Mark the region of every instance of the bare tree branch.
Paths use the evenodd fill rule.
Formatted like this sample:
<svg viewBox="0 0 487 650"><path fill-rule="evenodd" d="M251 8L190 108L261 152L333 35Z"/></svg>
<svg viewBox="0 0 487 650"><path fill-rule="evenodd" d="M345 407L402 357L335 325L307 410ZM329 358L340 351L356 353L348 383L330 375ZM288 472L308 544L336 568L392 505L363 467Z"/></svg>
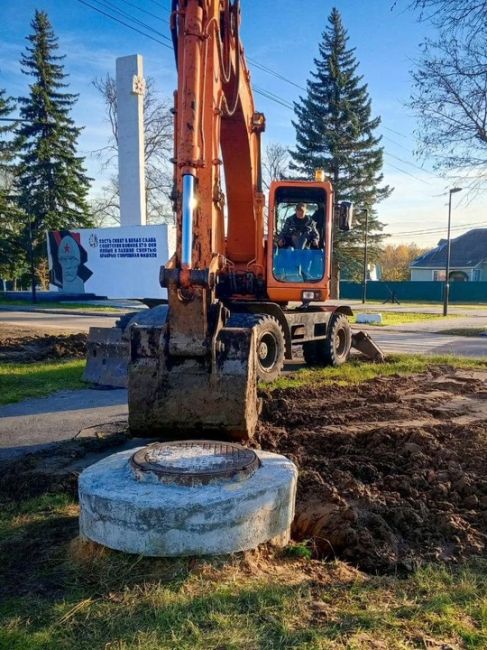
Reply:
<svg viewBox="0 0 487 650"><path fill-rule="evenodd" d="M415 84L411 105L419 117L419 128L417 132L419 143L418 153L422 156L433 158L437 169L456 173L461 169L476 170L478 179L487 176L487 48L482 48L478 39L467 40L447 30L441 32L439 41L426 41L423 46L423 53L412 76Z"/></svg>
<svg viewBox="0 0 487 650"><path fill-rule="evenodd" d="M468 32L472 37L486 31L487 27L487 0L414 0L410 3L410 7L418 11L420 16L421 20L430 21L443 29L459 31L457 29L462 29ZM397 5L399 1L395 1L393 6Z"/></svg>
<svg viewBox="0 0 487 650"><path fill-rule="evenodd" d="M289 164L290 160L287 148L278 143L272 143L266 146L262 162L263 174L263 183L266 188L269 189L270 183L274 180L279 180L284 179L289 172Z"/></svg>

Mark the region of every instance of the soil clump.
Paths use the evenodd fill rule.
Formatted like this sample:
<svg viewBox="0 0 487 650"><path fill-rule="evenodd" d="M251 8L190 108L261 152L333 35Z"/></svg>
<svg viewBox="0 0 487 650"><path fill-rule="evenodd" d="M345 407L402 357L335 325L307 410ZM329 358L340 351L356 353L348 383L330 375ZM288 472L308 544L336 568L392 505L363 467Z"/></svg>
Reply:
<svg viewBox="0 0 487 650"><path fill-rule="evenodd" d="M20 329L7 330L0 328L0 362L21 363L27 363L35 361L54 360L68 358L85 358L86 352L87 333L34 333Z"/></svg>
<svg viewBox="0 0 487 650"><path fill-rule="evenodd" d="M366 571L385 573L412 570L425 561L457 562L472 556L486 554L487 543L487 373L438 367L417 376L379 378L351 387L325 385L320 387L276 390L266 397L255 445L288 456L299 468L296 516L293 529L294 539L309 541L318 557L342 559Z"/></svg>

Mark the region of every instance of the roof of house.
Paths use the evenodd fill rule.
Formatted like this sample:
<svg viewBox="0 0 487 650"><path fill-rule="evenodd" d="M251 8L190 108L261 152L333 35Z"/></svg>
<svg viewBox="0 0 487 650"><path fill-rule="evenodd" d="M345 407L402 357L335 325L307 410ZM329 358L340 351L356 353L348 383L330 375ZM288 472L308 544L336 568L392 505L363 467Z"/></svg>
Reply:
<svg viewBox="0 0 487 650"><path fill-rule="evenodd" d="M487 260L487 228L471 230L464 234L456 238L451 240L451 255L450 266L454 268L473 268ZM446 264L447 250L447 240L440 240L436 248L411 261L410 268L444 268Z"/></svg>

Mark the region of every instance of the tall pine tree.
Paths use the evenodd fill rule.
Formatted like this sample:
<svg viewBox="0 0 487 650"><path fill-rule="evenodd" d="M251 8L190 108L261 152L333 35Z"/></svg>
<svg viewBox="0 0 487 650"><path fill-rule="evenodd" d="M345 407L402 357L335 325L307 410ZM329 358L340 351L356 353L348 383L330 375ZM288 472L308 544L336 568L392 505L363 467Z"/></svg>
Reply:
<svg viewBox="0 0 487 650"><path fill-rule="evenodd" d="M36 260L44 253L44 230L66 229L91 225L87 200L90 179L86 175L83 158L76 155L77 140L81 131L73 122L70 112L78 96L65 91L68 85L61 61L65 58L55 54L59 46L46 13L37 10L31 25L34 32L27 37L29 44L21 59L22 72L33 78L28 97L19 98L21 116L24 121L18 131L18 140L20 151L18 173L19 204L25 215L25 234L27 239L30 227L34 237L34 245Z"/></svg>
<svg viewBox="0 0 487 650"><path fill-rule="evenodd" d="M379 252L383 226L378 220L373 208L376 203L390 195L392 189L382 185L383 150L380 145L381 137L373 135L380 123L380 117L371 117L371 102L366 85L357 73L359 65L355 57L355 50L348 48L348 37L338 10L333 8L319 46L319 58L314 59L315 69L307 83L307 96L295 104L296 120L292 122L296 130L296 148L291 153L293 160L291 168L311 178L317 168L324 169L334 185L335 201L348 200L353 202L356 217L354 229L347 233L342 233L335 229L334 260L346 274L356 278L360 276L365 226L364 209L369 208L369 259L374 260Z"/></svg>
<svg viewBox="0 0 487 650"><path fill-rule="evenodd" d="M0 89L0 117L2 121L0 125L0 277L4 280L14 280L21 276L25 268L25 258L20 242L20 237L22 226L20 219L20 212L17 206L14 186L16 169L14 160L15 156L14 121L10 123L8 121L15 108L15 101L7 95L5 89Z"/></svg>

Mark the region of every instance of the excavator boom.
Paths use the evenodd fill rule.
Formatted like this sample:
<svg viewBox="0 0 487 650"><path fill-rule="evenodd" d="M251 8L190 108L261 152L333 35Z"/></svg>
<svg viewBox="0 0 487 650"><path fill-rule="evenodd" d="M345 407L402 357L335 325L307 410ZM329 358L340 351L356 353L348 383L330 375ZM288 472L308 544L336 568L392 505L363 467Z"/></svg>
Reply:
<svg viewBox="0 0 487 650"><path fill-rule="evenodd" d="M216 297L218 278L225 270L239 268L264 278L263 196L260 173L260 136L265 126L264 116L255 111L248 70L239 37L240 17L239 3L226 0L173 0L171 22L178 72L178 88L175 94L174 119L174 198L177 223L177 248L174 256L161 271L160 283L168 289L167 317L155 327L133 327L129 371L129 417L131 429L135 431L147 430L174 433L214 430L239 438L252 436L257 419L257 408L254 335L252 328L225 326L230 313ZM221 169L225 172L226 197L222 189Z"/></svg>

